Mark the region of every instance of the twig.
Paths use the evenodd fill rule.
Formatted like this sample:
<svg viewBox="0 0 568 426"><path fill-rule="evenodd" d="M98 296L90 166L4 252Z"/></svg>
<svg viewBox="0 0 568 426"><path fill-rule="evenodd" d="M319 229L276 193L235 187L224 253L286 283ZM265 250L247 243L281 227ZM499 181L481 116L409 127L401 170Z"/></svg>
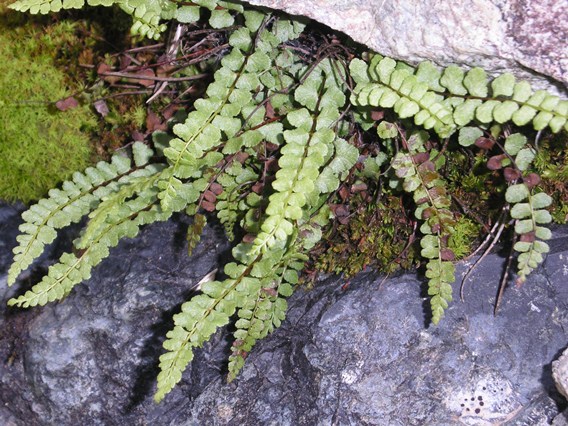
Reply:
<svg viewBox="0 0 568 426"><path fill-rule="evenodd" d="M166 57L169 61L173 61L176 56L181 44L181 38L185 31L185 26L178 24L176 27L173 37L171 37L168 48L167 47ZM146 102L146 105L150 103L163 92L168 85L169 81L164 81L155 87L154 93L152 95Z"/></svg>
<svg viewBox="0 0 568 426"><path fill-rule="evenodd" d="M509 272L513 257L514 249L513 247L515 242L514 240L512 243L510 252L507 261L506 267L502 278L500 283L498 292L497 297L495 303L493 313L495 317L501 302L504 290L506 286L509 275Z"/></svg>
<svg viewBox="0 0 568 426"><path fill-rule="evenodd" d="M98 74L102 76L119 77L127 79L140 80L147 80L163 82L174 82L189 81L202 79L210 76L204 73L186 77L161 77L155 76L139 75L127 73L115 72L102 72Z"/></svg>
<svg viewBox="0 0 568 426"><path fill-rule="evenodd" d="M460 298L463 303L464 301L464 290L466 281L469 276L473 271L483 260L491 251L497 243L506 223L500 217L500 220L496 222L488 236L475 252L471 254L468 258L473 256L484 246L492 239L491 243L483 253L479 259L471 266L463 278L460 288ZM497 225L498 229L494 236L492 235L494 230ZM504 207L504 211L508 210L508 207Z"/></svg>

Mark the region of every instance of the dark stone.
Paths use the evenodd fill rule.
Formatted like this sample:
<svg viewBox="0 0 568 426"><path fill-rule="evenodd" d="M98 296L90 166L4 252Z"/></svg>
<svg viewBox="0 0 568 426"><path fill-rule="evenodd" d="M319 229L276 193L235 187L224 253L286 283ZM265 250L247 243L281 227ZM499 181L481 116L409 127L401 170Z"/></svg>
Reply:
<svg viewBox="0 0 568 426"><path fill-rule="evenodd" d="M179 386L158 405L152 402L161 343L181 302L191 297L192 286L223 261L228 247L218 229L208 228L192 259L187 258L184 243L185 221L179 219L146 227L136 239L123 241L85 283L78 286L65 301L32 310L5 309L5 300L31 283L26 279L15 290L6 288L5 277L10 258L8 248L14 245L19 211L0 206L0 322L0 425L23 425L293 425L336 424L344 425L483 424L506 421L514 425L550 424L563 408L564 401L556 391L551 374L551 365L567 344L568 319L566 277L568 273L568 228L556 228L546 263L520 288L507 286L497 318L492 312L504 258L491 254L472 275L466 287L466 303L453 302L439 326L428 326L428 301L424 296L424 284L414 273L393 277L380 286L382 278L371 272L360 274L348 284L336 276L320 280L312 291L298 290L290 300L289 316L281 328L254 348L239 378L229 386L224 380L229 344L227 331L220 331L196 356ZM28 276L44 271L50 256L45 256ZM51 249L51 256L69 242L69 235ZM467 268L461 263L458 275Z"/></svg>

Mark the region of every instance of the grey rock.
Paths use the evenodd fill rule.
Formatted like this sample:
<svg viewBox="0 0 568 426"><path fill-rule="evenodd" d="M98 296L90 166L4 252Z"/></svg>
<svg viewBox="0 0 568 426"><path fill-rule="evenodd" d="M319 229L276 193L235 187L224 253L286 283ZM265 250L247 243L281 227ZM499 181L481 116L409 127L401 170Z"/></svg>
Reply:
<svg viewBox="0 0 568 426"><path fill-rule="evenodd" d="M5 299L24 288L6 291L5 276L9 259L5 249L14 245L19 211L0 206L0 322L0 425L54 425L381 425L483 425L504 422L513 425L542 425L560 421L564 402L554 387L551 364L567 345L568 316L566 279L568 268L568 228L555 229L547 262L520 288L508 287L497 318L492 313L503 258L491 254L467 284L465 303L454 301L439 327L429 326L423 282L412 273L391 278L381 285L382 278L371 272L360 274L347 285L340 277L325 277L310 291L298 290L289 301L289 316L280 329L254 347L238 380L228 385L223 378L230 344L227 331L221 330L196 356L178 387L158 406L152 400L161 342L180 303L191 296L191 287L225 260L227 246L218 229L208 228L192 259L187 258L183 242L185 222L179 219L146 227L136 239L123 241L85 284L80 284L64 302L30 310L5 309ZM41 273L58 250L64 249L72 237L64 236L21 284L23 288ZM462 276L468 265L460 264L458 270Z"/></svg>
<svg viewBox="0 0 568 426"><path fill-rule="evenodd" d="M555 383L558 390L564 397L568 399L568 349L563 352L563 354L557 360L552 363L552 372Z"/></svg>
<svg viewBox="0 0 568 426"><path fill-rule="evenodd" d="M465 0L460 2L386 0L246 0L251 4L264 6L297 15L306 16L348 35L354 40L367 46L376 52L414 64L427 59L444 67L453 63L471 67L480 66L492 73L512 72L520 78L529 80L535 87L547 89L566 97L568 85L568 50L566 42L568 31L568 2L552 0Z"/></svg>

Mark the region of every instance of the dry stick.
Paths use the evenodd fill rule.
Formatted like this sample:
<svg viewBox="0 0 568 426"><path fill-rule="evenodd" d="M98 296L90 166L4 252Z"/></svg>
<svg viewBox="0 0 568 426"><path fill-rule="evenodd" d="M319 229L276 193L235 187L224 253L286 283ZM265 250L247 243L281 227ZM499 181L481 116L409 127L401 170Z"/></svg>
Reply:
<svg viewBox="0 0 568 426"><path fill-rule="evenodd" d="M515 242L514 240L512 243L510 252L507 261L506 267L502 278L500 283L498 292L497 297L495 302L493 314L496 316L503 294L507 281L509 274L510 267L512 262L514 250L513 246Z"/></svg>
<svg viewBox="0 0 568 426"><path fill-rule="evenodd" d="M139 75L127 73L115 72L102 72L98 75L104 76L119 77L127 79L140 80L148 80L162 82L172 82L189 81L201 79L208 77L210 75L204 73L193 76L183 77L159 77L155 76Z"/></svg>
<svg viewBox="0 0 568 426"><path fill-rule="evenodd" d="M496 222L488 236L475 252L471 254L468 258L473 256L484 246L492 239L491 243L479 258L468 271L462 280L460 288L460 298L463 303L464 301L464 289L466 281L469 276L478 265L491 251L498 241L501 234L506 224L500 217L500 220ZM498 226L497 233L493 236L493 232L496 226ZM509 208L505 206L504 211Z"/></svg>
<svg viewBox="0 0 568 426"><path fill-rule="evenodd" d="M175 32L169 43L169 45L167 49L166 56L171 62L176 56L181 44L181 38L185 30L185 26L178 24L176 27ZM153 95L146 101L146 105L150 103L165 90L169 82L165 81L156 86Z"/></svg>

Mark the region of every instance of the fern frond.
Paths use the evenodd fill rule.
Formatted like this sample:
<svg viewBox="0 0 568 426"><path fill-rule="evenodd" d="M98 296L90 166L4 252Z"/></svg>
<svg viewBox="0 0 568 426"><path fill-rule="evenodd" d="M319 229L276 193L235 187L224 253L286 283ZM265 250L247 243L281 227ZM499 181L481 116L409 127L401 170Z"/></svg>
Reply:
<svg viewBox="0 0 568 426"><path fill-rule="evenodd" d="M416 125L433 130L441 137L448 137L457 129L475 121L486 124L492 122L503 123L511 121L520 126L531 123L537 131L549 127L554 133L564 129L568 130L568 102L544 91L533 92L528 82L516 82L512 74L503 74L489 83L486 73L481 68L473 68L466 73L459 67L452 65L441 71L430 63L424 62L416 69L390 59L375 54L368 67L361 59L353 59L350 65L351 72L358 84L351 98L353 105L392 108L400 118L413 118Z"/></svg>
<svg viewBox="0 0 568 426"><path fill-rule="evenodd" d="M129 176L137 170L132 168L129 158L118 154L113 156L110 163L100 162L94 167L87 168L84 173L76 172L73 176L73 180L64 182L61 189L53 189L49 191L49 197L41 200L22 214L24 222L19 228L21 233L17 238L19 244L13 249L14 259L8 274L8 285L13 284L20 273L28 267L43 252L45 245L53 242L57 234L56 230L78 222L87 214L99 205L100 199L114 192L123 184L129 180Z"/></svg>
<svg viewBox="0 0 568 426"><path fill-rule="evenodd" d="M520 240L512 247L519 253L518 260L518 284L525 282L527 276L543 262L543 255L549 251L549 247L545 240L551 239L551 232L547 227L541 226L551 222L552 218L550 214L545 208L549 206L552 202L552 198L543 192L532 194L526 183L521 183L509 186L505 195L507 201L514 206L511 209L511 216L515 221L515 233L520 236Z"/></svg>
<svg viewBox="0 0 568 426"><path fill-rule="evenodd" d="M272 66L270 57L264 52L253 46L254 42L261 34L255 34L245 27L234 32L228 41L234 49L222 60L222 68L214 74L215 81L209 85L207 92L208 98L195 101L195 111L191 112L184 123L174 126L174 133L179 137L170 141L170 146L164 150L170 166L165 179L159 183L161 190L160 197L163 209L171 209L174 196L181 194L185 196L184 201L190 203L197 199L199 193L188 188L192 184L183 182L184 179L201 177L204 167L210 167L220 161L224 156L215 150L239 131L243 124L242 109L253 101L252 94L261 85L256 74ZM258 17L258 12L246 12L245 17ZM264 27L260 32L269 32ZM273 44L271 49L277 47Z"/></svg>
<svg viewBox="0 0 568 426"><path fill-rule="evenodd" d="M419 138L414 137L414 143L408 142L409 152L401 152L395 156L392 162L396 175L403 180L403 187L405 191L412 193L416 206L416 218L423 221L420 230L423 235L420 242L422 258L428 259L426 274L428 281L428 293L431 297L432 322L437 325L452 298L452 289L451 284L455 279L454 266L451 261L455 258L454 253L447 246L447 242L453 231L455 223L454 215L449 209L451 202L445 188L445 182L436 170L433 160L436 153L418 152L424 150Z"/></svg>
<svg viewBox="0 0 568 426"><path fill-rule="evenodd" d="M260 279L251 276L251 270L263 259L259 257L247 265L230 263L225 266L224 271L229 278L223 281L205 282L201 287L203 294L194 297L189 301L183 304L180 313L174 315L174 328L166 334L167 338L163 345L167 352L160 356L160 369L157 388L154 398L157 402L161 401L181 379L182 373L193 358L193 349L202 346L218 328L227 324L237 308L243 306L246 302L248 295L257 293L260 288Z"/></svg>
<svg viewBox="0 0 568 426"><path fill-rule="evenodd" d="M261 225L261 231L255 239L251 253L253 257L275 244L286 240L294 231L296 222L302 219L305 213L310 207L308 201L319 193L316 184L322 168L333 151L334 143L337 137L335 131L330 128L338 119L340 115L339 110L345 102L345 96L339 88L342 84L334 77L330 61L322 61L295 91L295 100L303 107L288 113L287 118L290 128L284 131L283 138L286 143L280 150L281 156L278 161L279 168L272 186L275 192L269 197L269 203L266 209L266 216Z"/></svg>
<svg viewBox="0 0 568 426"><path fill-rule="evenodd" d="M262 339L279 327L286 316L287 305L286 298L292 295L295 286L298 282L298 271L303 268L305 258L298 255L293 251L283 255L278 265L269 267L260 277L262 281L261 287L257 293L248 298L244 304L238 311L239 320L235 323L234 342L232 348L232 354L229 359L229 367L228 382L234 380L243 366L246 357L257 341Z"/></svg>
<svg viewBox="0 0 568 426"><path fill-rule="evenodd" d="M222 193L218 195L218 200L216 205L217 215L230 241L234 240L234 227L243 213L252 207L250 201L246 195L245 190L250 187L250 183L258 181L258 173L240 163L235 161L216 179L223 189ZM242 203L238 200L244 199Z"/></svg>
<svg viewBox="0 0 568 426"><path fill-rule="evenodd" d="M127 237L132 238L137 235L140 226L147 223L166 220L171 216L171 212L164 212L157 206L156 191L151 190L144 193L138 194L137 198L128 201L121 205L107 220L106 226L90 239L90 244L80 254L64 253L57 264L50 266L48 273L41 281L20 297L11 299L7 302L10 306L29 307L45 304L59 299L66 297L75 285L89 278L93 267L98 264L109 255L109 248L116 246L121 238Z"/></svg>

